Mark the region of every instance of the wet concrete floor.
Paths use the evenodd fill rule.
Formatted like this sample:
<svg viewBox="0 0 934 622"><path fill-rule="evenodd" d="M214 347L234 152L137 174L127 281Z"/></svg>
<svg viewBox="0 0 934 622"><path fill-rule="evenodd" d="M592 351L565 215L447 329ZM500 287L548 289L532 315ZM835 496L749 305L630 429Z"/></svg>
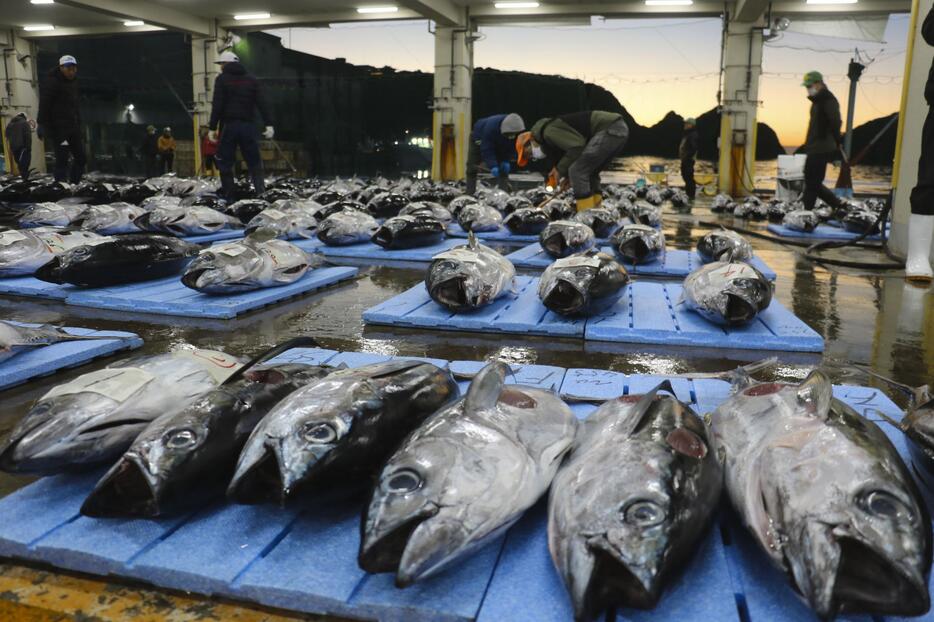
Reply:
<svg viewBox="0 0 934 622"><path fill-rule="evenodd" d="M900 272L818 266L803 257L802 250L760 239L751 239L760 257L777 272L776 298L826 339L825 355L599 344L556 338L531 338L363 326L361 312L417 284L424 277L421 270L366 266L355 281L230 321L147 316L69 307L61 304L0 296L0 317L15 320L137 332L146 341L141 353L159 353L183 343L250 356L293 336L312 336L325 348L450 359L482 360L496 358L510 362L607 369L626 373L661 374L720 371L776 354L781 363L763 376L786 380L800 379L821 362L835 364L829 370L836 381L862 385L877 384L846 370L846 363L859 363L908 385L916 386L934 381L934 290L905 284ZM670 248L690 249L708 229L697 221L715 221L764 231L766 225L712 215L702 198L692 212L678 214L666 208L664 228ZM55 385L117 359L109 358L3 392L0 414L0 435L10 429L33 401ZM870 262L888 262L881 253L853 249L833 252L830 256ZM1 475L0 497L29 482L32 478Z"/></svg>

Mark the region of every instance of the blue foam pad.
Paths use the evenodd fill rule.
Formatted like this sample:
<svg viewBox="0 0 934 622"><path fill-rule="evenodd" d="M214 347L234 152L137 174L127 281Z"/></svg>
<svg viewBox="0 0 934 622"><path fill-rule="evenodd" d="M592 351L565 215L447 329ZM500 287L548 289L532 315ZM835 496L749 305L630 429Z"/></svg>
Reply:
<svg viewBox="0 0 934 622"><path fill-rule="evenodd" d="M814 231L810 233L792 230L782 225L773 223L767 226L767 230L772 233L782 237L797 238L817 241L826 240L852 240L860 236L860 234L850 232L843 229L822 224L817 226ZM874 234L863 239L870 241L877 241L881 240L881 235Z"/></svg>
<svg viewBox="0 0 934 622"><path fill-rule="evenodd" d="M207 295L185 287L177 277L117 287L88 290L77 290L66 299L67 304L87 307L202 318L232 318L247 312L325 287L334 283L352 278L359 270L349 267L325 267L310 271L296 282L283 286L230 295Z"/></svg>
<svg viewBox="0 0 934 622"><path fill-rule="evenodd" d="M538 241L539 235L520 235L514 234L505 227L501 225L497 230L493 231L479 232L475 232L475 235L478 239L490 242L495 242L507 245L523 245ZM458 223L450 223L447 229L447 235L456 238L467 238L469 234Z"/></svg>
<svg viewBox="0 0 934 622"><path fill-rule="evenodd" d="M823 339L776 300L749 325L725 329L708 321L679 303L682 290L681 284L641 281L630 284L618 303L605 313L586 319L569 319L550 312L542 305L537 293L538 279L518 276L518 294L504 296L483 308L470 313L451 313L431 300L423 283L364 312L365 323L440 329L500 333L538 334L567 337L581 337L585 340L741 349L819 352L823 350Z"/></svg>
<svg viewBox="0 0 934 622"><path fill-rule="evenodd" d="M78 290L74 286L51 283L43 281L31 276L24 277L0 278L0 294L56 300L65 300L70 293Z"/></svg>
<svg viewBox="0 0 934 622"><path fill-rule="evenodd" d="M437 244L418 248L393 250L388 250L372 243L365 243L346 246L321 246L316 249L327 259L353 259L386 265L412 263L429 263L437 254L465 244L464 239L448 238Z"/></svg>
<svg viewBox="0 0 934 622"><path fill-rule="evenodd" d="M223 230L211 234L187 236L180 238L188 242L203 244L212 242L238 239L244 237L244 231L242 230Z"/></svg>
<svg viewBox="0 0 934 622"><path fill-rule="evenodd" d="M622 262L629 273L633 275L655 277L684 277L704 264L696 251L680 250L668 250L662 259L657 259L651 262L632 265L627 262ZM544 269L556 261L542 249L539 243L535 243L512 253L506 256L516 268L529 269ZM759 258L755 257L750 263L762 272L764 276L770 280L776 280L776 273ZM604 246L599 249L612 256L616 256L612 246Z"/></svg>
<svg viewBox="0 0 934 622"><path fill-rule="evenodd" d="M140 348L144 341L135 333L111 331L99 331L80 328L64 327L65 332L75 335L100 336L113 336L113 339L106 339L82 341L62 342L29 350L0 363L0 390L21 384L37 377L46 376L62 369L75 367L96 359L119 351ZM16 323L26 326L39 326L36 324L26 324Z"/></svg>

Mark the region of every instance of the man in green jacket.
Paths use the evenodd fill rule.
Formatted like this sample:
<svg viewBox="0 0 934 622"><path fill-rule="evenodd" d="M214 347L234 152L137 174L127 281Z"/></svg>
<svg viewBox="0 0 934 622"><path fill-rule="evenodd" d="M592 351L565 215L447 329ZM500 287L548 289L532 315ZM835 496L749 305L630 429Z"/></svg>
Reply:
<svg viewBox="0 0 934 622"><path fill-rule="evenodd" d="M813 210L818 196L832 207L837 208L841 202L832 191L823 185L827 164L836 158L840 151L840 130L842 123L839 102L825 85L821 72L811 71L804 76L803 86L807 88L808 98L811 102L810 117L804 151L807 157L804 169L804 177L805 187L802 200L806 210Z"/></svg>
<svg viewBox="0 0 934 622"><path fill-rule="evenodd" d="M600 172L616 157L621 153L628 139L629 128L620 114L602 111L585 111L554 118L544 118L535 123L530 132L521 133L516 142L519 166L524 166L531 160L549 159L553 162L558 174L562 178L561 188L572 187L579 212L599 206L602 201L600 182Z"/></svg>

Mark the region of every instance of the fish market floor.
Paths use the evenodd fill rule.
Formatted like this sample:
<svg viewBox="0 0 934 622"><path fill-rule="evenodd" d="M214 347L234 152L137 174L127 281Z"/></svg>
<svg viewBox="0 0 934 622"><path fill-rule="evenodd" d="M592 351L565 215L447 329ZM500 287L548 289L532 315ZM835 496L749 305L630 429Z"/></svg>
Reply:
<svg viewBox="0 0 934 622"><path fill-rule="evenodd" d="M412 287L423 278L420 270L366 267L358 279L317 294L229 320L189 320L185 318L134 317L130 314L68 307L60 303L0 296L0 318L138 333L145 341L141 353L157 353L181 343L251 355L287 338L304 335L315 337L323 348L458 360L480 360L496 357L509 362L606 369L631 374L664 374L721 371L763 356L754 352L583 343L571 340L364 327L361 312ZM932 290L907 286L898 274L814 266L796 249L760 239L751 239L758 255L777 272L776 298L826 339L825 361L862 363L913 387L930 381L934 374L934 308ZM11 564L0 566L0 620L100 620L123 619L156 620L281 620L325 618L298 617L200 597L181 597L161 591L124 586ZM765 232L765 225L710 214L705 198L689 213L676 214L666 205L664 230L671 248L690 249L708 229L697 224L698 220L735 224ZM51 387L109 362L103 361L35 381L3 392L0 433L5 434L26 411L29 404ZM822 360L819 354L779 354L781 364L769 373L774 379L799 380ZM0 475L0 497L29 483L31 478ZM880 255L852 250L836 251L851 260L885 261ZM833 380L874 385L861 377L847 376L836 370ZM110 610L103 603L117 597L120 603Z"/></svg>

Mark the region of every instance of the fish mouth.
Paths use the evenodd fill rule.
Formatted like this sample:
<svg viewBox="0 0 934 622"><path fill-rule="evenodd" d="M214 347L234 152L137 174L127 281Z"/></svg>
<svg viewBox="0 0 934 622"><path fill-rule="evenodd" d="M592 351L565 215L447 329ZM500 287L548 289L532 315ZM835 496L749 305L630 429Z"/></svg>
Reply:
<svg viewBox="0 0 934 622"><path fill-rule="evenodd" d="M728 324L732 325L745 323L750 321L755 318L758 313L758 309L749 301L735 294L727 293L727 300L724 312L724 318Z"/></svg>
<svg viewBox="0 0 934 622"><path fill-rule="evenodd" d="M371 238L372 242L382 247L387 248L393 243L394 239L393 233L384 227L382 227L376 231Z"/></svg>
<svg viewBox="0 0 934 622"><path fill-rule="evenodd" d="M563 235L559 233L542 240L541 245L551 256L564 256L568 249L568 245Z"/></svg>
<svg viewBox="0 0 934 622"><path fill-rule="evenodd" d="M384 573L397 571L400 561L403 556L411 536L416 529L433 514L419 513L391 529L383 531L378 531L373 535L364 534L358 556L358 565L365 571L371 573Z"/></svg>
<svg viewBox="0 0 934 622"><path fill-rule="evenodd" d="M60 259L56 257L38 268L34 273L34 277L40 280L47 282L59 284L63 284Z"/></svg>
<svg viewBox="0 0 934 622"><path fill-rule="evenodd" d="M618 249L619 253L625 258L634 263L639 262L645 259L649 253L649 249L645 240L640 237L635 237L624 241L619 244Z"/></svg>
<svg viewBox="0 0 934 622"><path fill-rule="evenodd" d="M80 510L83 515L98 518L121 517L158 517L161 513L160 502L161 498L159 482L145 466L138 455L128 454L121 458L119 462L104 475L84 502Z"/></svg>
<svg viewBox="0 0 934 622"><path fill-rule="evenodd" d="M247 465L238 465L237 470L228 487L227 492L227 498L239 504L252 505L267 503L275 503L283 506L288 498L289 488L277 451L268 445Z"/></svg>
<svg viewBox="0 0 934 622"><path fill-rule="evenodd" d="M187 287L193 289L197 289L200 287L199 282L202 276L211 270L210 268L195 268L193 269L189 268L184 274L181 279L181 282Z"/></svg>
<svg viewBox="0 0 934 622"><path fill-rule="evenodd" d="M456 311L469 308L469 304L467 290L467 281L466 277L453 277L440 282L431 287L430 292L430 297L446 308Z"/></svg>
<svg viewBox="0 0 934 622"><path fill-rule="evenodd" d="M652 609L658 602L661 590L661 581L658 575L642 568L632 568L623 561L620 556L603 537L594 541L588 542L588 548L593 558L593 566L589 576L584 579L586 587L582 601L574 603L577 620L590 620L601 612L611 607L618 606L640 609Z"/></svg>
<svg viewBox="0 0 934 622"><path fill-rule="evenodd" d="M586 296L570 283L562 280L557 282L553 288L547 293L543 300L544 306L557 313L564 315L578 313L586 306Z"/></svg>

